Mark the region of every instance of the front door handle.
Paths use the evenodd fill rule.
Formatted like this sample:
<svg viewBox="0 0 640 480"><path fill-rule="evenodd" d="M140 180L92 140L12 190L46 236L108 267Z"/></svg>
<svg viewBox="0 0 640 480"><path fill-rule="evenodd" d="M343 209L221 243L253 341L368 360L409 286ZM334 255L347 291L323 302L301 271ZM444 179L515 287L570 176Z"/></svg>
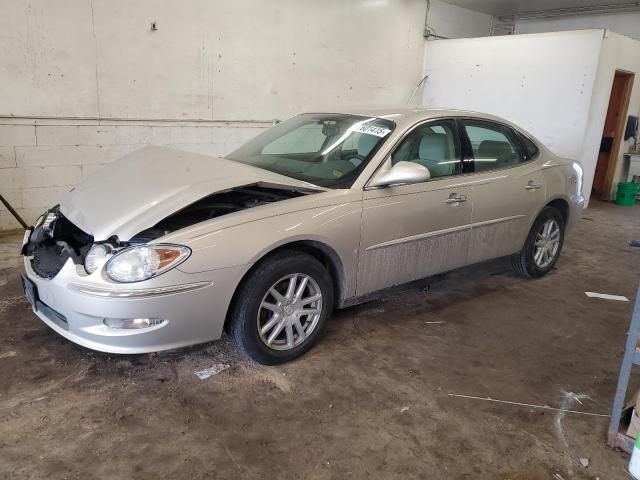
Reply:
<svg viewBox="0 0 640 480"><path fill-rule="evenodd" d="M530 180L525 187L526 190L531 191L535 191L541 188L543 185L542 183L536 182L532 180Z"/></svg>
<svg viewBox="0 0 640 480"><path fill-rule="evenodd" d="M445 202L445 203L450 204L455 204L465 202L467 201L467 196L465 195L459 195L456 193L451 193L449 197Z"/></svg>

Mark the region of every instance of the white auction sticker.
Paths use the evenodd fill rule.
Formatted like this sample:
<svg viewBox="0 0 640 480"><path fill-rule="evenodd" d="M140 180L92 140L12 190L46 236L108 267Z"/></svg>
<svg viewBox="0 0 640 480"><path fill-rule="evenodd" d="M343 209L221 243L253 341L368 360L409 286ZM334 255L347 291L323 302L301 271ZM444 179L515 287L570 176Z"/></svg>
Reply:
<svg viewBox="0 0 640 480"><path fill-rule="evenodd" d="M356 132L363 133L373 135L381 138L386 136L391 130L380 126L372 125L362 124L353 129Z"/></svg>

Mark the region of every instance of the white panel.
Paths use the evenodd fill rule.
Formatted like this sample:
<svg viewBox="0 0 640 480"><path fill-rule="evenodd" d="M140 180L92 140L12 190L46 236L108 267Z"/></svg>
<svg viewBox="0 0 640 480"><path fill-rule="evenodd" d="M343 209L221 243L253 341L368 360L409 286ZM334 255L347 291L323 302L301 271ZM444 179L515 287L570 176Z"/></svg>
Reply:
<svg viewBox="0 0 640 480"><path fill-rule="evenodd" d="M495 114L512 121L531 133L558 155L575 159L579 157L586 126L602 37L601 30L552 34L505 36L465 40L452 40L429 42L426 49L425 73L429 75L424 88L424 104L431 107L451 107Z"/></svg>
<svg viewBox="0 0 640 480"><path fill-rule="evenodd" d="M426 49L425 70L430 76L425 85L423 101L428 107L445 106L493 113L512 121L532 133L556 154L580 161L584 168L585 175L583 192L587 198L590 193L615 69L637 73L629 107L629 115L638 115L640 111L640 42L624 36L600 30L584 30L578 31L497 37L468 40L453 40L429 42ZM622 156L631 143L626 141L621 147L612 190L625 178L626 172Z"/></svg>

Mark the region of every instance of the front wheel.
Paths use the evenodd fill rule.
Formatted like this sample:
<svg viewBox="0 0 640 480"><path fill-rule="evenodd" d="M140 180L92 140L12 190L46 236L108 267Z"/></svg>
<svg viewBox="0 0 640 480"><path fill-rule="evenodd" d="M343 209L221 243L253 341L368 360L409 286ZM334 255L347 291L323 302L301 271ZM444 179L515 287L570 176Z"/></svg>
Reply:
<svg viewBox="0 0 640 480"><path fill-rule="evenodd" d="M532 226L522 250L513 256L512 263L514 270L525 277L536 278L543 276L551 270L559 257L563 245L565 225L564 218L558 209L548 206L543 209Z"/></svg>
<svg viewBox="0 0 640 480"><path fill-rule="evenodd" d="M231 333L237 345L248 357L262 364L272 365L287 362L301 355L310 349L319 336L333 308L333 287L331 278L326 268L314 257L302 252L288 250L275 253L262 261L244 280L237 294L235 304L231 313Z"/></svg>

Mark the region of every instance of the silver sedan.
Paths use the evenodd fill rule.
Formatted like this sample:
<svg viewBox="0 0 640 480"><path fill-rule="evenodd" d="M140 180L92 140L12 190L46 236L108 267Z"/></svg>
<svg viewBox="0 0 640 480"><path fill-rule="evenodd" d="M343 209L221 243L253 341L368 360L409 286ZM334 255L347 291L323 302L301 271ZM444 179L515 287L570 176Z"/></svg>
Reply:
<svg viewBox="0 0 640 480"><path fill-rule="evenodd" d="M384 289L496 257L510 256L515 270L526 277L539 277L550 271L558 259L566 230L578 219L583 206L581 165L554 155L530 135L501 118L462 111L401 109L336 113L305 113L270 128L223 159L156 147L147 147L107 166L66 194L60 203L45 212L24 236L24 291L35 312L52 330L87 348L114 353L136 353L165 350L218 339L226 329L243 352L260 363L273 364L290 360L311 349L334 310L372 299Z"/></svg>

